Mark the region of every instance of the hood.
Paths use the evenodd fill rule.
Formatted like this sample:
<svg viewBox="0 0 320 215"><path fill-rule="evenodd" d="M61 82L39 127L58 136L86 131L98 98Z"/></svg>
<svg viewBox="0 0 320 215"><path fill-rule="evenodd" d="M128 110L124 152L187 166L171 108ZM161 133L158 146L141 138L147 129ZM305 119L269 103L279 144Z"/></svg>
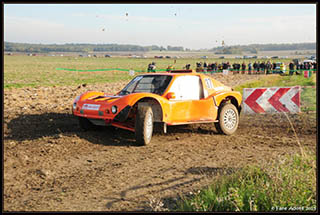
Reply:
<svg viewBox="0 0 320 215"><path fill-rule="evenodd" d="M90 97L86 99L86 101L101 102L112 102L118 99L123 97L124 96L112 95L97 95Z"/></svg>

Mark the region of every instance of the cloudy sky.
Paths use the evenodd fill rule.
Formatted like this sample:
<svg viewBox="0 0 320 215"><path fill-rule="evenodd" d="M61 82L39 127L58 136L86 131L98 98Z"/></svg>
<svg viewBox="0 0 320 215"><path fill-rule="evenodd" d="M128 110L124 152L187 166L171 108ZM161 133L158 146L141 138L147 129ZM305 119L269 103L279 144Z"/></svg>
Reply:
<svg viewBox="0 0 320 215"><path fill-rule="evenodd" d="M209 48L220 46L224 40L225 45L242 45L256 43L285 43L316 42L316 4L310 4L4 4L4 41L11 42L51 44L76 43L109 44L114 43L121 44L177 46L194 49Z"/></svg>

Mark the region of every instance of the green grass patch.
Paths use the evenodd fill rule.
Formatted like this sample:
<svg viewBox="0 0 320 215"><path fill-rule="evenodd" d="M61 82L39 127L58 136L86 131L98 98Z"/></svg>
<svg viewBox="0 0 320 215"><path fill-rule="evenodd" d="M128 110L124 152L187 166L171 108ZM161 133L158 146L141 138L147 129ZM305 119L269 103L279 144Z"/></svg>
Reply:
<svg viewBox="0 0 320 215"><path fill-rule="evenodd" d="M70 68L87 70L88 69L111 68L116 65L113 64L109 66L110 61L105 62L103 58L97 59L78 59L74 57L47 57L39 56L35 57L25 56L4 56L4 88L17 88L26 87L49 86L66 86L77 85L86 83L89 84L114 82L133 79L127 72L116 72L112 71L98 72L92 72L82 73L75 71L70 71L56 70L56 68Z"/></svg>
<svg viewBox="0 0 320 215"><path fill-rule="evenodd" d="M316 77L314 73L310 78L306 78L301 75L286 76L274 75L267 75L262 77L258 80L256 80L250 81L246 83L235 87L235 91L236 90L242 93L244 88L249 88L270 87L280 87L301 86L315 86L316 84Z"/></svg>
<svg viewBox="0 0 320 215"><path fill-rule="evenodd" d="M306 89L302 89L301 94L301 111L305 112L310 111L316 111L317 107L316 100L316 89L314 88L304 88Z"/></svg>
<svg viewBox="0 0 320 215"><path fill-rule="evenodd" d="M133 58L119 57L105 58L101 57L95 58L67 56L62 57L58 56L30 56L22 55L6 56L4 58L4 88L13 87L40 86L63 86L76 85L80 83L101 83L122 80L130 80L132 77L128 75L128 72L118 72L116 73L111 71L97 72L89 72L89 74L82 74L77 71L71 71L55 70L58 68L63 68L79 70L91 70L116 68L120 69L140 71L146 71L149 63L156 62L157 70L165 70L169 65L173 65L175 69L182 69L187 64L191 64L191 68L195 69L196 62L219 63L228 61L232 64L233 62L248 63L251 59L204 59L196 58L162 59L146 58L139 59ZM290 61L290 59L283 59L283 61Z"/></svg>
<svg viewBox="0 0 320 215"><path fill-rule="evenodd" d="M231 175L221 176L210 186L202 190L197 194L188 198L183 196L183 200L178 202L178 206L177 211L255 211L277 211L281 210L288 211L314 211L316 207L316 156L310 153L305 156L298 154L290 157L288 156L281 160L261 167L253 166L247 167Z"/></svg>

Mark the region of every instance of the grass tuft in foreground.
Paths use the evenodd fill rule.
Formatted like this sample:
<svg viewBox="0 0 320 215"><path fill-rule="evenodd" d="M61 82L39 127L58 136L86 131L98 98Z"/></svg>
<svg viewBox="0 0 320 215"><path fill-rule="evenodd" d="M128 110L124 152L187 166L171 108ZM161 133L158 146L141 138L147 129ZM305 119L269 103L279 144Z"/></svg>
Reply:
<svg viewBox="0 0 320 215"><path fill-rule="evenodd" d="M215 181L214 184L207 188L202 190L197 194L190 198L184 198L178 205L178 211L269 211L314 211L316 208L316 156L310 153L303 155L297 154L290 157L288 156L281 160L267 165L263 168L255 166L247 167L232 175L222 176Z"/></svg>

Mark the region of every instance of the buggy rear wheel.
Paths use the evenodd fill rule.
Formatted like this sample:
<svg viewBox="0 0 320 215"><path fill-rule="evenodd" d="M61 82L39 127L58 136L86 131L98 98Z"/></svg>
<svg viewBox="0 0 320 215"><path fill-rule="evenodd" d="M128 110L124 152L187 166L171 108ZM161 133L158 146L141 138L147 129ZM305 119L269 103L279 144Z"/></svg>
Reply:
<svg viewBox="0 0 320 215"><path fill-rule="evenodd" d="M226 104L222 104L221 110L219 112L219 122L215 123L215 126L218 132L226 135L230 135L233 134L237 130L239 122L239 116L237 108L232 104L230 103L224 103Z"/></svg>

